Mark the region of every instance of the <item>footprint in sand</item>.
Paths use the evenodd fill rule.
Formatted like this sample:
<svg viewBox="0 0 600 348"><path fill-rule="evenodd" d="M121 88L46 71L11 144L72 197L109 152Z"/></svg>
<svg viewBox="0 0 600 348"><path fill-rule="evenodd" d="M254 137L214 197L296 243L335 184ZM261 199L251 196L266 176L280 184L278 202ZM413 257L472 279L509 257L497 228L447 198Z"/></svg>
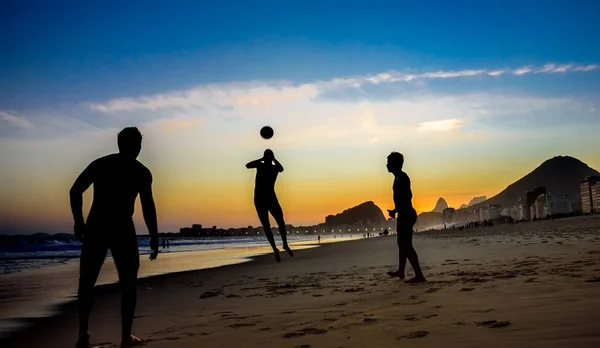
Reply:
<svg viewBox="0 0 600 348"><path fill-rule="evenodd" d="M442 288L435 287L431 287L433 288L429 288L425 293L432 293L437 291L441 289Z"/></svg>
<svg viewBox="0 0 600 348"><path fill-rule="evenodd" d="M199 298L202 299L207 298L214 297L218 296L222 294L222 291L220 290L215 290L211 291L207 291L202 294L201 294Z"/></svg>
<svg viewBox="0 0 600 348"><path fill-rule="evenodd" d="M232 328L247 327L251 327L256 325L256 323L238 323L230 325L227 327Z"/></svg>
<svg viewBox="0 0 600 348"><path fill-rule="evenodd" d="M510 325L510 322L508 321L504 321L488 320L490 321L476 322L476 326L479 327L494 328L498 328L505 327Z"/></svg>
<svg viewBox="0 0 600 348"><path fill-rule="evenodd" d="M493 311L496 309L483 309L481 310L475 310L472 312L477 313L488 313Z"/></svg>
<svg viewBox="0 0 600 348"><path fill-rule="evenodd" d="M358 288L353 288L345 289L344 292L350 293L363 291L365 289L361 287L356 287Z"/></svg>
<svg viewBox="0 0 600 348"><path fill-rule="evenodd" d="M294 347L296 348L311 348L311 346L307 344L301 344L303 345L298 345Z"/></svg>
<svg viewBox="0 0 600 348"><path fill-rule="evenodd" d="M368 323L373 323L377 322L377 319L375 318L365 318L364 317L363 322Z"/></svg>
<svg viewBox="0 0 600 348"><path fill-rule="evenodd" d="M600 282L600 277L596 277L589 279L585 280L585 282Z"/></svg>
<svg viewBox="0 0 600 348"><path fill-rule="evenodd" d="M319 335L326 334L327 330L323 329L309 328L305 328L307 329L303 329L292 332L286 333L283 338L288 338L299 337L309 335Z"/></svg>
<svg viewBox="0 0 600 348"><path fill-rule="evenodd" d="M462 292L467 292L475 290L475 288L470 288L464 287L459 290Z"/></svg>
<svg viewBox="0 0 600 348"><path fill-rule="evenodd" d="M397 337L397 340L404 339L408 339L421 338L426 336L430 333L427 331L415 331L403 336Z"/></svg>

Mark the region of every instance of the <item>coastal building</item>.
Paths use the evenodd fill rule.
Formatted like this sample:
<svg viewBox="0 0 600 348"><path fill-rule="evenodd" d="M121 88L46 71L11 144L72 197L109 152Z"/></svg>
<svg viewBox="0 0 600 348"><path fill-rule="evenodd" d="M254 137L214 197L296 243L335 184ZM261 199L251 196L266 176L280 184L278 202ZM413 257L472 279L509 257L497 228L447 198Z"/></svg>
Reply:
<svg viewBox="0 0 600 348"><path fill-rule="evenodd" d="M480 221L488 220L492 220L497 218L501 216L502 207L499 205L489 205L482 208L481 220Z"/></svg>
<svg viewBox="0 0 600 348"><path fill-rule="evenodd" d="M594 202L594 192L593 188L596 187L599 182L600 184L600 176L589 176L584 178L580 184L580 191L582 210L583 213L590 213L600 208L600 196L596 195L596 199ZM599 188L595 188L596 193Z"/></svg>
<svg viewBox="0 0 600 348"><path fill-rule="evenodd" d="M600 211L600 181L597 182L591 186L592 198L592 207L593 211L598 212Z"/></svg>
<svg viewBox="0 0 600 348"><path fill-rule="evenodd" d="M447 208L443 210L444 225L445 224L452 225L456 223L455 218L455 209L453 208Z"/></svg>
<svg viewBox="0 0 600 348"><path fill-rule="evenodd" d="M525 200L524 215L523 220L532 220L533 218L531 212L533 211L531 208L536 202L539 196L546 193L546 188L542 186L540 187L535 187L531 190L526 191L525 196ZM537 207L533 209L537 212L539 212ZM539 215L536 215L536 218L539 218Z"/></svg>
<svg viewBox="0 0 600 348"><path fill-rule="evenodd" d="M520 221L525 219L526 217L526 210L527 210L524 203L523 203L521 199L519 199L517 206L517 220L519 220Z"/></svg>
<svg viewBox="0 0 600 348"><path fill-rule="evenodd" d="M565 214L569 214L573 212L573 207L572 202L569 198L567 194L559 191L560 192L553 192L545 194L546 201L547 215Z"/></svg>

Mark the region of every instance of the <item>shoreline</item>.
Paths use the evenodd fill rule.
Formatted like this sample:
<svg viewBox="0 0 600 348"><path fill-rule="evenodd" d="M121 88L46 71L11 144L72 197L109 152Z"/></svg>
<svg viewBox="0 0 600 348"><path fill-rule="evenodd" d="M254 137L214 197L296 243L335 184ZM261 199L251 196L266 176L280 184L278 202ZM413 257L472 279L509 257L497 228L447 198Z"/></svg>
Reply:
<svg viewBox="0 0 600 348"><path fill-rule="evenodd" d="M223 264L203 266L200 268L176 271L166 273L152 274L145 276L138 277L138 290L142 287L144 281L150 281L155 278L164 281L171 276L183 275L188 273L201 272L218 269L225 269L243 264L253 263L265 259L261 262L268 262L266 259L273 259L272 252L268 246L238 246L196 251L180 251L163 253L161 262L168 255L185 256L204 255L212 253L232 252L246 250L257 250L249 256L238 255L235 259ZM11 341L16 336L20 335L38 325L49 322L55 318L59 317L67 311L73 309L77 302L77 296L76 294L60 299L39 311L48 314L31 317L21 317L0 319L5 323L4 327L10 329L4 332L0 332L0 344L4 345L3 341ZM319 243L315 241L304 241L290 242L290 246L294 247L298 250L321 247L332 244L358 241L362 238L342 238L336 239L332 238L323 240ZM100 277L95 288L95 296L105 296L106 294L118 292L119 284L118 279L107 283L101 283ZM153 263L145 259L147 254L140 253L141 261ZM108 256L103 267L105 268L108 260L113 258Z"/></svg>

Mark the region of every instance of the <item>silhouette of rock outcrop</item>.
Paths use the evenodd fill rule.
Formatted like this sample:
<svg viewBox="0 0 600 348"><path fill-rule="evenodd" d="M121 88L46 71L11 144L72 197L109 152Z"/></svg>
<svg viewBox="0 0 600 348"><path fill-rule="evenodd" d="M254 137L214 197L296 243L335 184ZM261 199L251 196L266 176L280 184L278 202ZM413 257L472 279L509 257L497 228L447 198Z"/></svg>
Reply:
<svg viewBox="0 0 600 348"><path fill-rule="evenodd" d="M444 198L439 198L432 212L443 213L443 210L449 207L448 206L448 205Z"/></svg>
<svg viewBox="0 0 600 348"><path fill-rule="evenodd" d="M466 204L462 204L460 207L460 209L464 209L470 207Z"/></svg>
<svg viewBox="0 0 600 348"><path fill-rule="evenodd" d="M471 199L471 201L466 205L468 206L472 206L476 204L478 204L483 202L488 198L485 196L478 196L480 197L475 197Z"/></svg>
<svg viewBox="0 0 600 348"><path fill-rule="evenodd" d="M519 198L523 197L526 191L538 186L545 186L548 193L561 191L565 193L572 199L576 199L579 194L579 184L584 177L590 175L600 175L598 171L577 159L569 156L556 156L546 161L529 173L509 186L498 194L483 202L483 204L497 204L503 206L511 206L516 204Z"/></svg>
<svg viewBox="0 0 600 348"><path fill-rule="evenodd" d="M343 211L342 213L327 216L326 223L333 225L351 224L370 221L373 223L384 222L386 219L381 209L371 201L369 201Z"/></svg>

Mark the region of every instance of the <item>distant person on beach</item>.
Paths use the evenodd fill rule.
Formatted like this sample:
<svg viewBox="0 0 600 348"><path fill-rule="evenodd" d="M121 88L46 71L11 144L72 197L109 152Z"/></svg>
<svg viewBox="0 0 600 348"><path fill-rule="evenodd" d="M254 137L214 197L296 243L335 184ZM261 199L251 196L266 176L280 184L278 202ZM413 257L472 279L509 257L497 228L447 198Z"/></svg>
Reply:
<svg viewBox="0 0 600 348"><path fill-rule="evenodd" d="M318 237L318 243L320 243L321 238L319 234Z"/></svg>
<svg viewBox="0 0 600 348"><path fill-rule="evenodd" d="M271 230L269 217L270 212L278 225L284 249L292 258L294 255L287 242L287 236L284 218L282 209L278 201L275 191L275 184L278 174L283 172L284 168L275 157L272 150L266 149L262 158L250 162L246 164L246 168L257 170L255 181L254 200L255 207L266 236L273 250L277 262L281 261L279 254L279 250L276 246L273 234Z"/></svg>
<svg viewBox="0 0 600 348"><path fill-rule="evenodd" d="M118 274L121 289L122 347L141 344L142 340L132 335L131 331L136 307L137 291L137 278L139 266L139 253L136 233L132 217L136 199L139 193L145 222L151 237L150 246L153 251L149 260L156 259L158 252L158 239L157 218L152 189L152 176L150 171L136 159L141 150L142 136L137 128L131 127L122 130L118 135L118 143L119 153L109 155L93 161L77 178L70 191L70 201L74 222L75 237L82 242L78 295L79 305L79 337L76 347L89 347L88 320L93 301L93 290L108 250L110 249ZM82 209L83 194L93 184L94 189L93 204L85 222Z"/></svg>
<svg viewBox="0 0 600 348"><path fill-rule="evenodd" d="M422 273L417 254L412 244L413 228L417 220L417 214L412 205L412 195L410 179L403 170L404 156L397 152L392 152L387 158L387 170L394 175L393 190L393 197L395 208L392 210L388 210L390 217L397 218L397 242L399 249L399 270L392 272L388 272L388 275L405 279L405 270L407 258L410 263L416 276L406 281L408 283L415 283L424 282L425 278Z"/></svg>

